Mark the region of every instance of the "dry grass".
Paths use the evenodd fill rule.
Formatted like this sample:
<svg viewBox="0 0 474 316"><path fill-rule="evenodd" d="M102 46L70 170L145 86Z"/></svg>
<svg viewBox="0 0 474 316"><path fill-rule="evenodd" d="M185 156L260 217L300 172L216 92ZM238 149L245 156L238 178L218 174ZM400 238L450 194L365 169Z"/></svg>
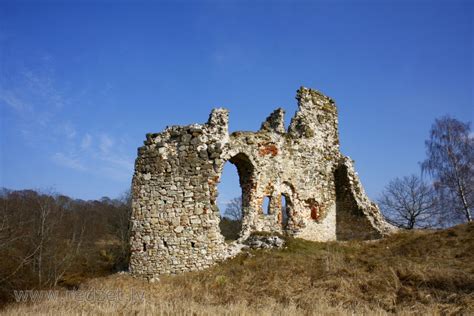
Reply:
<svg viewBox="0 0 474 316"><path fill-rule="evenodd" d="M119 289L125 293L141 291L145 293L145 300L137 304L124 300L117 302L79 302L70 298L34 303L20 303L7 306L2 312L15 315L52 314L109 314L216 315L263 315L374 314L379 315L392 314L474 314L474 224L468 224L442 231L419 231L399 233L383 240L370 242L343 242L315 243L297 239L289 239L285 250L257 251L242 254L235 258L205 271L162 277L160 282L152 284L121 274L90 280L81 286L81 290L96 289Z"/></svg>

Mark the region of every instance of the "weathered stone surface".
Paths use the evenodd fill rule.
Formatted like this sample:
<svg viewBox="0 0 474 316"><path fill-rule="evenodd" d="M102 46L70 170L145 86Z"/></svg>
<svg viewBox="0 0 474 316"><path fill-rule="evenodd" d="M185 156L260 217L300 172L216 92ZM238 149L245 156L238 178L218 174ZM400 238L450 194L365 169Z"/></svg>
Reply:
<svg viewBox="0 0 474 316"><path fill-rule="evenodd" d="M277 236L270 236L250 235L244 242L244 244L253 249L261 249L280 248L284 246L285 242L283 239Z"/></svg>
<svg viewBox="0 0 474 316"><path fill-rule="evenodd" d="M234 255L243 247L242 243L255 231L280 233L317 241L378 238L392 231L393 227L385 223L376 205L368 199L354 170L352 161L340 153L339 146L337 109L333 100L314 90L302 87L297 91L298 110L292 119L287 132L284 126L284 110L278 109L269 116L258 132L242 132L228 133L228 111L224 109L213 109L207 123L167 127L162 133L148 134L143 146L138 149L133 180L133 196L131 226L131 253L130 269L132 274L153 279L160 274L177 273L207 268L214 263ZM220 216L217 206L217 188L224 165L227 161L237 166L242 191L243 217L241 236L237 242L227 245L219 229ZM270 198L268 214L261 209L265 196ZM286 208L282 210L282 195L286 200Z"/></svg>

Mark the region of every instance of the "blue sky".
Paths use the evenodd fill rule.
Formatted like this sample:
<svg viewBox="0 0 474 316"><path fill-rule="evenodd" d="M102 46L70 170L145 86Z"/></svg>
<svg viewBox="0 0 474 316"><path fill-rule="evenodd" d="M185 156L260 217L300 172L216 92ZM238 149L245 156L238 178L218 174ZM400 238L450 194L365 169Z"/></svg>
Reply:
<svg viewBox="0 0 474 316"><path fill-rule="evenodd" d="M129 187L137 148L141 145L147 132L160 132L166 125L205 122L213 106L224 106L230 110L230 130L256 130L271 111L280 106L286 109L288 122L296 110L295 91L302 85L317 89L334 98L338 104L342 152L356 160L356 168L369 195L375 199L389 179L418 172L418 164L424 157L424 142L434 118L448 114L465 121L474 119L473 71L473 2L449 1L340 1L215 1L139 2L10 2L0 1L0 79L1 151L0 186L15 189L50 189L79 198L90 199L105 196L116 197ZM228 165L220 189L221 203L239 194L238 183L233 166Z"/></svg>

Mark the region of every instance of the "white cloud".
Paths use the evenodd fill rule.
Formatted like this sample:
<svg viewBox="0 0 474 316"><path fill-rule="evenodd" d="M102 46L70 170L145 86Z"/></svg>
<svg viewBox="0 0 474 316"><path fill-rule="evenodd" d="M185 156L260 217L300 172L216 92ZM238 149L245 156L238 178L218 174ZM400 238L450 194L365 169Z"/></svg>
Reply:
<svg viewBox="0 0 474 316"><path fill-rule="evenodd" d="M126 170L114 168L115 167L106 166L100 169L100 171L108 177L115 180L123 182L128 181L130 181L131 177L131 173L126 171Z"/></svg>
<svg viewBox="0 0 474 316"><path fill-rule="evenodd" d="M88 133L86 133L83 137L80 146L82 150L85 150L91 147L92 142L92 138L90 134Z"/></svg>
<svg viewBox="0 0 474 316"><path fill-rule="evenodd" d="M114 140L109 136L107 134L104 134L100 135L100 142L99 147L100 151L104 154L108 154L111 148L114 144Z"/></svg>
<svg viewBox="0 0 474 316"><path fill-rule="evenodd" d="M95 158L99 160L102 164L101 171L109 177L118 180L129 180L133 172L133 162L132 158L121 150L123 144L123 140L118 141L112 137L106 134L101 134L99 137L99 143L95 152Z"/></svg>
<svg viewBox="0 0 474 316"><path fill-rule="evenodd" d="M25 83L25 84L29 91L33 92L39 96L40 96L47 102L49 106L53 106L58 109L63 107L66 103L66 102L61 91L56 88L53 73L52 67L48 67L46 70L41 73L30 71L32 70L23 71L22 73Z"/></svg>
<svg viewBox="0 0 474 316"><path fill-rule="evenodd" d="M77 133L76 129L74 127L71 123L67 122L63 124L62 125L60 129L60 133L64 135L68 138L71 139L75 137Z"/></svg>
<svg viewBox="0 0 474 316"><path fill-rule="evenodd" d="M52 157L52 160L59 165L65 167L79 171L86 171L87 169L78 158L69 156L64 154L65 153L57 152L59 153L55 153Z"/></svg>
<svg viewBox="0 0 474 316"><path fill-rule="evenodd" d="M129 181L133 171L133 159L126 154L120 151L120 147L113 145L118 142L107 134L101 134L97 136L86 132L79 140L81 141L70 143L68 154L59 151L52 156L52 160L58 165L78 171L85 171L89 173L97 174L119 181ZM94 169L88 169L85 165L93 165ZM93 139L98 139L98 142L93 142Z"/></svg>
<svg viewBox="0 0 474 316"><path fill-rule="evenodd" d="M71 124L65 123L57 119L59 109L65 104L62 94L54 85L55 80L49 69L39 71L27 70L20 71L16 76L9 76L0 90L0 103L4 103L8 107L12 109L18 124L22 130L28 130L35 138L39 138L43 135L54 136L63 136L65 132L68 137L73 136L74 132ZM57 132L60 135L52 135Z"/></svg>
<svg viewBox="0 0 474 316"><path fill-rule="evenodd" d="M112 156L108 157L105 156L101 157L101 159L107 162L109 162L125 169L129 170L133 170L133 163L131 160L124 157L116 156Z"/></svg>
<svg viewBox="0 0 474 316"><path fill-rule="evenodd" d="M120 135L111 135L106 133L87 131L82 131L76 128L78 122L69 121L69 106L78 103L87 98L88 90L79 88L74 94L68 93L65 85L58 82L53 65L54 60L52 56L43 56L44 65L20 71L15 76L9 77L0 89L0 106L5 106L24 142L45 151L55 165L120 181L129 181L133 172L133 161L129 152L124 152L128 141ZM107 82L102 90L102 97L107 97L114 87ZM55 146L54 150L49 146Z"/></svg>
<svg viewBox="0 0 474 316"><path fill-rule="evenodd" d="M1 90L0 91L0 101L6 105L7 106L20 113L25 113L23 112L31 111L31 108L25 103L15 96L11 91Z"/></svg>

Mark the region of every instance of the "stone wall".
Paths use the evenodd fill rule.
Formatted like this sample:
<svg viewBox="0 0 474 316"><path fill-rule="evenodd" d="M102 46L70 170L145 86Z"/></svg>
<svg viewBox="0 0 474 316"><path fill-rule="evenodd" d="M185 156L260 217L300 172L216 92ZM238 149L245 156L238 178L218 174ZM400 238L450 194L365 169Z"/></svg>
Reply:
<svg viewBox="0 0 474 316"><path fill-rule="evenodd" d="M132 274L152 279L160 274L177 273L205 268L236 253L245 239L254 231L276 232L316 241L378 238L390 232L393 228L384 222L376 205L368 199L353 168L352 161L340 153L339 146L337 108L333 100L314 90L302 87L297 92L298 109L287 131L284 124L284 109L277 109L263 122L260 130L256 132L240 132L228 133L228 112L224 109L214 109L207 123L168 127L162 133L148 134L143 146L139 148L132 185L133 207L131 222L131 256L130 269ZM242 191L243 223L239 240L230 245L225 244L219 229L220 214L217 205L217 186L226 161L237 166ZM266 197L270 198L268 213L262 209L263 201ZM287 208L282 211L282 195L286 200Z"/></svg>

